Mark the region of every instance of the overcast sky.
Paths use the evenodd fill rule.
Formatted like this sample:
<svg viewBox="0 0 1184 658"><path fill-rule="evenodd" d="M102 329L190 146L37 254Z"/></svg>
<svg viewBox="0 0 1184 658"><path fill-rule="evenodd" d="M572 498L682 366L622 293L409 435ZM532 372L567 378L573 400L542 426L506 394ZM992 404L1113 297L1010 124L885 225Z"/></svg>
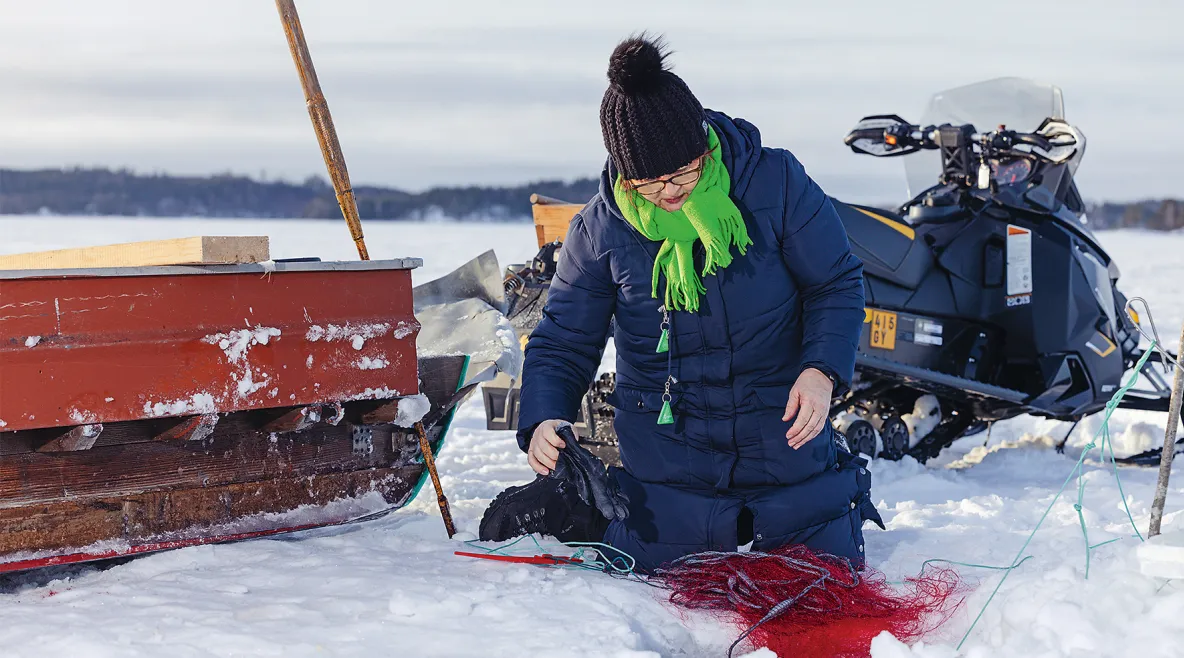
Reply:
<svg viewBox="0 0 1184 658"><path fill-rule="evenodd" d="M1078 182L1091 200L1184 196L1184 30L1184 1L1142 0L887 2L880 0L601 2L486 0L297 0L305 30L355 184L381 184L416 190L436 185L513 183L597 174L605 156L597 119L608 54L618 40L641 28L663 33L676 51L671 61L705 106L754 121L767 144L791 149L830 193L854 200L896 200L904 194L900 162L855 156L840 141L861 115L892 112L917 119L933 91L999 76L1018 75L1061 85L1069 117L1091 140ZM0 167L99 165L183 174L229 172L296 180L324 170L274 4L267 0L0 0Z"/></svg>

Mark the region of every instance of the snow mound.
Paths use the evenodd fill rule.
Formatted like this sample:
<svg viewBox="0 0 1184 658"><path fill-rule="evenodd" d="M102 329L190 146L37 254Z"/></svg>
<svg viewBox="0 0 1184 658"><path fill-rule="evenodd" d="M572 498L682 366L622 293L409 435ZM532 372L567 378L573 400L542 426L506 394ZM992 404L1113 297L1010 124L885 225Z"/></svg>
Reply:
<svg viewBox="0 0 1184 658"><path fill-rule="evenodd" d="M406 428L410 428L420 421L430 411L431 405L427 397L424 394L420 393L413 396L404 397L399 400L396 417L392 422L395 426Z"/></svg>

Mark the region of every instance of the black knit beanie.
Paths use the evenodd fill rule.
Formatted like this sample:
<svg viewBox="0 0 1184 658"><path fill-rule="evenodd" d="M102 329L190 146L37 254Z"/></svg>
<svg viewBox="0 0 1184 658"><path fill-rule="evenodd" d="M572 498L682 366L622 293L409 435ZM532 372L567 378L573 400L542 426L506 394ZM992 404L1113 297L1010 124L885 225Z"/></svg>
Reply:
<svg viewBox="0 0 1184 658"><path fill-rule="evenodd" d="M707 150L704 109L683 80L666 68L664 61L668 53L661 39L653 39L643 35L622 41L614 50L609 60L608 77L610 84L603 97L600 112L601 127L606 148L621 174L627 179L647 179L667 175L688 164Z"/></svg>

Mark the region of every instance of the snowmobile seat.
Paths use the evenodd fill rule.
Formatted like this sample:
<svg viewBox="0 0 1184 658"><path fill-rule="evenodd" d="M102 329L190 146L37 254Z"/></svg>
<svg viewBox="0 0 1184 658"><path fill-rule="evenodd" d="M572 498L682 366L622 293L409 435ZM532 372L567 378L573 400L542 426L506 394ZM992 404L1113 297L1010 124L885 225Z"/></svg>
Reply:
<svg viewBox="0 0 1184 658"><path fill-rule="evenodd" d="M925 275L934 266L934 258L928 245L922 240L917 240L916 230L902 217L889 211L847 204L831 199L847 231L853 253L863 261L866 273L910 289L916 289Z"/></svg>

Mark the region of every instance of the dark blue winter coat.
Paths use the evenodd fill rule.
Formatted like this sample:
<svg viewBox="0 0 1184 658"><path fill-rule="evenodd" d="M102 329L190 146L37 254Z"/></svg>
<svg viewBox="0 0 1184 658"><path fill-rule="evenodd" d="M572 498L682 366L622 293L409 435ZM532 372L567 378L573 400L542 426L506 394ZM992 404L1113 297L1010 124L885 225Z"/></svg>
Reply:
<svg viewBox="0 0 1184 658"><path fill-rule="evenodd" d="M611 319L615 317L616 389L611 397L623 468L612 473L631 500L629 519L611 524L604 541L634 556L645 571L692 551L737 549L737 519L745 506L751 512L757 550L795 542L863 563L862 521L878 517L869 499L870 479L863 462L837 450L831 426L798 450L788 447L785 435L791 423L781 421L790 389L803 368L816 367L846 386L851 381L864 312L861 262L851 253L846 233L831 202L789 151L761 146L758 129L746 121L710 111L707 116L721 140L723 162L732 178L731 196L742 213L753 245L726 268L702 278L706 291L698 313L673 312L670 356L655 352L661 329L660 301L651 296L652 267L660 244L646 239L622 218L610 188L618 173L610 160L602 176L600 193L571 220L542 319L527 344L519 416L519 442L525 450L535 426L546 419L575 420L578 405L600 363ZM669 367L677 382L673 388L674 425L656 424Z"/></svg>

